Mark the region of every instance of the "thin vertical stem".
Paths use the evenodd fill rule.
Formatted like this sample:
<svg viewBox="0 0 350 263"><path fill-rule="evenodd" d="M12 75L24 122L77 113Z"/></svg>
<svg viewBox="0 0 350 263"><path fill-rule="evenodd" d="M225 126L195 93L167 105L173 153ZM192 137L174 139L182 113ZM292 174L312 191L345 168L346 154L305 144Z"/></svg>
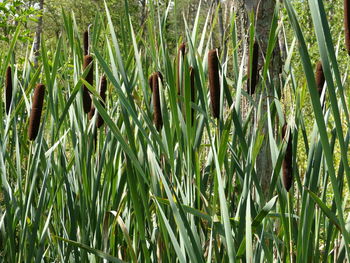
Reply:
<svg viewBox="0 0 350 263"><path fill-rule="evenodd" d="M287 194L288 211L288 215L289 223L288 222L289 228L289 243L290 247L289 250L290 258L290 262L293 263L293 249L292 232L292 214L291 201L290 190Z"/></svg>

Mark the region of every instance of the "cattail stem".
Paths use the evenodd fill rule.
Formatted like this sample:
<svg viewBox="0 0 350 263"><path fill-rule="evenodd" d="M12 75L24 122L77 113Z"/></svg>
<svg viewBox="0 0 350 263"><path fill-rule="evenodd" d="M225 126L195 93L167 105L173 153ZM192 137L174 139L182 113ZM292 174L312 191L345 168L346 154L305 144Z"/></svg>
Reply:
<svg viewBox="0 0 350 263"><path fill-rule="evenodd" d="M183 43L179 46L177 60L177 91L178 95L181 95L181 88L183 84L182 70L184 62L185 55L186 49L186 45L187 44Z"/></svg>
<svg viewBox="0 0 350 263"><path fill-rule="evenodd" d="M89 53L89 34L88 30L86 30L83 35L84 51L84 56L88 55Z"/></svg>
<svg viewBox="0 0 350 263"><path fill-rule="evenodd" d="M12 99L12 93L13 89L11 73L11 68L12 67L8 66L6 72L5 89L5 95L6 100L5 102L6 112L8 115L10 111L10 107Z"/></svg>
<svg viewBox="0 0 350 263"><path fill-rule="evenodd" d="M162 77L160 72L158 72L153 74L152 81L153 101L153 120L157 130L160 131L163 125L163 121L161 111L161 107L159 91L159 79L162 80Z"/></svg>
<svg viewBox="0 0 350 263"><path fill-rule="evenodd" d="M89 113L91 109L91 99L88 88L84 85L83 86L83 108L85 113ZM91 65L90 69L85 79L90 85L93 85L93 65ZM84 55L84 60L83 69L85 70L88 66L91 62L91 64L93 63L93 59L91 55L86 55L85 57Z"/></svg>
<svg viewBox="0 0 350 263"><path fill-rule="evenodd" d="M350 0L344 0L344 22L345 40L345 44L348 55L350 55Z"/></svg>
<svg viewBox="0 0 350 263"><path fill-rule="evenodd" d="M32 106L32 111L31 111L29 124L28 133L29 140L33 141L34 140L36 139L39 129L42 110L45 93L45 86L42 84L37 84L37 85L34 92Z"/></svg>
<svg viewBox="0 0 350 263"><path fill-rule="evenodd" d="M253 47L253 51L252 58L251 58L249 53L248 64L247 71L248 69L247 80L247 91L249 95L253 95L255 92L256 86L258 82L259 76L258 68L259 54L259 46L257 42L258 41L255 41Z"/></svg>
<svg viewBox="0 0 350 263"><path fill-rule="evenodd" d="M209 81L209 85L211 104L213 117L218 119L220 115L220 89L219 68L219 63L217 54L216 49L214 49L209 51L208 56L208 67Z"/></svg>
<svg viewBox="0 0 350 263"><path fill-rule="evenodd" d="M293 263L293 247L292 230L292 212L293 212L291 207L291 195L289 191L287 194L288 210L289 228L288 233L289 231L289 249L290 259L290 263Z"/></svg>
<svg viewBox="0 0 350 263"><path fill-rule="evenodd" d="M283 169L283 184L287 192L289 192L290 188L291 188L293 179L292 158L292 136L291 132L290 132L287 144L287 146L284 158L282 165ZM286 138L287 128L287 124L284 124L283 128L282 129L282 136L285 140Z"/></svg>

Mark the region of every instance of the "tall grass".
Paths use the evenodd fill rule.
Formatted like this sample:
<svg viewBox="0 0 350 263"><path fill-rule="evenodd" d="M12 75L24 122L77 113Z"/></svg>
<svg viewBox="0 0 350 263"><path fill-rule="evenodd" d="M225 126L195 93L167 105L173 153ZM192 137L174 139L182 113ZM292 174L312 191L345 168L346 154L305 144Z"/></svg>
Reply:
<svg viewBox="0 0 350 263"><path fill-rule="evenodd" d="M326 101L322 109L316 82L306 43L290 0L284 0L284 6L277 5L271 24L267 49L257 85L270 86L275 97L254 98L245 91L247 77L245 57L239 58L239 50L249 50L253 59L256 49L245 46L237 38L235 17L232 13L231 32L227 60L220 62L221 56L207 40L215 28L215 22L199 28L200 5L193 28L186 25L186 56L181 53L179 66L176 62L177 51L168 50L166 25L171 5L164 11L150 3L150 12L145 31L135 32L130 19L123 24L122 39L128 45L120 45L107 5L105 14L98 14L91 28L89 49L73 16L63 13L64 32L52 49L42 39L39 68L34 68L30 62L34 54L29 51L21 68L11 60L20 30L16 31L5 57L1 56L0 85L3 92L5 71L11 61L13 84L11 111L6 116L4 105L0 103L0 169L2 190L0 194L0 259L5 262L270 262L349 262L348 199L350 172L347 154L350 135L349 130L348 100L342 81L348 72L339 72L332 39L322 1L309 1L327 87ZM284 29L279 23L291 23L296 38L290 43L285 39L287 54L282 79L284 98L291 97L290 101L279 99L280 87L275 86L268 69L279 31ZM46 91L38 132L33 142L28 142L28 115L35 102L31 100L36 83L45 83ZM269 192L264 195L259 182L259 171L254 168L264 136L268 140L273 166ZM304 85L297 86L291 59L296 52L300 53L305 74ZM314 121L310 134L306 131L303 104L305 100L311 101ZM245 120L241 116L240 102L243 95L250 101ZM306 151L307 163L301 163L299 152ZM290 130L281 136L280 131L286 122ZM337 148L341 153L339 165L334 160ZM266 114L261 109L261 100L267 100ZM96 118L88 119L92 104ZM265 122L268 127L268 134L261 133ZM252 113L259 117L255 125L252 120ZM287 17L283 17L282 7L287 9ZM306 166L305 173L301 173L300 166ZM248 65L253 70L257 65Z"/></svg>

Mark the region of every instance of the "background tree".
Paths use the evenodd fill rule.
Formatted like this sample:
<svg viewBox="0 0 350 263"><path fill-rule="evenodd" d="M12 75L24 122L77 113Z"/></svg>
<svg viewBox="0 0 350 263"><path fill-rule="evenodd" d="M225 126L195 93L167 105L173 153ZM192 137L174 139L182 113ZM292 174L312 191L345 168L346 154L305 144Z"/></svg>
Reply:
<svg viewBox="0 0 350 263"><path fill-rule="evenodd" d="M29 26L30 22L36 22L38 17L38 13L34 6L28 1L18 0L14 1L6 0L0 1L0 44L2 40L8 44L12 36L17 27L17 26L21 26L21 33L18 40L25 42L24 41L30 40L31 33L31 29Z"/></svg>
<svg viewBox="0 0 350 263"><path fill-rule="evenodd" d="M37 27L35 35L34 44L34 64L36 68L38 65L38 61L40 46L41 37L43 24L43 16L44 0L40 0L39 3L39 7L40 15L38 20Z"/></svg>

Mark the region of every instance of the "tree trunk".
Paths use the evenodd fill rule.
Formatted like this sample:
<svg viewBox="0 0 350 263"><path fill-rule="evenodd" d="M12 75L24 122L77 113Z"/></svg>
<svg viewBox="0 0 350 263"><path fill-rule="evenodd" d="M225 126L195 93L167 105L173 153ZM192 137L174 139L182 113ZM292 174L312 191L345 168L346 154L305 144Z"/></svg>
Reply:
<svg viewBox="0 0 350 263"><path fill-rule="evenodd" d="M257 11L256 32L257 38L260 44L260 47L263 51L265 56L268 44L268 39L272 20L274 13L276 2L275 0L267 0L260 4ZM269 191L270 183L273 170L270 150L268 137L268 126L266 121L262 132L265 136L265 137L260 153L257 158L257 162L256 167L260 174L259 178L260 177L262 189L266 197ZM279 43L276 43L273 53L272 61L271 61L269 70L271 75L272 84L273 84L275 88L278 88L280 83L279 79L281 71L282 66L281 59L281 54L279 46ZM261 118L265 117L263 116L267 111L267 101L266 97L273 97L273 92L270 86L267 85L266 93L262 94L264 97L262 105L262 111ZM262 58L260 63L263 64ZM271 102L271 99L268 100Z"/></svg>
<svg viewBox="0 0 350 263"><path fill-rule="evenodd" d="M259 44L259 70L261 70L264 63L263 59L266 55L266 53L270 28L276 2L275 0L266 0L258 2L258 0L235 0L235 10L237 14L237 21L238 39L242 39L243 43L242 48L245 44L247 48L249 44L248 40L249 32L248 13L254 11L256 20L255 23L256 28L255 37ZM270 182L273 170L268 137L268 131L267 120L260 131L265 137L256 161L256 167L257 175L260 181L263 192L266 198L269 191ZM272 60L270 64L270 75L276 88L279 84L279 75L282 67L280 50L277 42L274 50ZM255 111L254 124L256 128L259 122L263 118L267 111L267 97L271 103L271 99L272 92L271 87L267 82L267 89L263 93L260 88L253 98L258 101L262 96L261 115L258 117ZM244 119L248 108L242 101L242 113ZM244 55L248 59L248 53ZM249 52L248 47L245 52ZM247 66L248 61L244 63ZM242 57L242 52L240 57Z"/></svg>
<svg viewBox="0 0 350 263"><path fill-rule="evenodd" d="M39 3L39 9L41 13L39 18L38 21L35 37L34 46L34 66L37 67L38 65L38 61L40 46L41 36L42 32L43 18L43 10L44 0L40 0Z"/></svg>

